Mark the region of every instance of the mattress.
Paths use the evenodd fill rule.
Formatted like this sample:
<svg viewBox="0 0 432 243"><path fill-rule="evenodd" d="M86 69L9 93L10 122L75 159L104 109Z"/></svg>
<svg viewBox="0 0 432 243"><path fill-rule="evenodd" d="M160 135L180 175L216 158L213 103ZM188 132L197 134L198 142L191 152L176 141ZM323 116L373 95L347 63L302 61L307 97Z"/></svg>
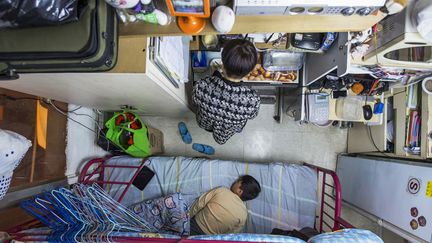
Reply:
<svg viewBox="0 0 432 243"><path fill-rule="evenodd" d="M234 161L210 160L199 158L171 157L151 157L145 163L156 174L142 192L132 184L121 202L127 206L146 200L178 192L182 193L186 201L190 204L203 193L213 188L221 186L229 187L240 175L249 174L259 181L262 191L256 199L246 202L248 217L244 232L251 233L270 233L273 228L278 228L288 230L295 229L299 230L304 227L314 227L317 204L317 174L315 170L309 167L297 164L281 163L277 162L269 163L251 163ZM134 169L119 168L107 168L104 179L113 181L129 181L135 173ZM106 163L112 165L139 165L143 160L126 156L118 156L108 159ZM118 200L126 185L106 185L105 188L112 197Z"/></svg>
<svg viewBox="0 0 432 243"><path fill-rule="evenodd" d="M187 239L200 240L213 240L224 241L245 242L254 242L277 243L307 243L300 239L288 236L277 235L259 234L255 234L242 233L238 234L234 234L216 235L205 235L191 236Z"/></svg>

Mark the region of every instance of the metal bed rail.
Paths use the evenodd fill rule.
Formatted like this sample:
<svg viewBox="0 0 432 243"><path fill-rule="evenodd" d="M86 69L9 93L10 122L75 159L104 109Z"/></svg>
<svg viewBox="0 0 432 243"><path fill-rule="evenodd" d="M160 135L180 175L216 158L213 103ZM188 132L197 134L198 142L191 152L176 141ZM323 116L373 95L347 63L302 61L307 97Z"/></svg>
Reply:
<svg viewBox="0 0 432 243"><path fill-rule="evenodd" d="M352 225L341 217L342 198L341 191L341 185L338 176L334 171L306 163L304 165L308 166L316 170L318 182L317 188L320 201L319 206L319 211L317 217L318 220L315 227L318 232L321 233L328 231L335 231L344 228L355 228ZM107 185L112 184L116 184L127 185L118 200L120 203L133 181L144 166L146 159L143 159L140 164L134 166L126 165L110 165L105 163L107 159L101 158L97 158L87 162L83 168L79 176L79 183L90 184L96 183L103 188ZM113 237L113 240L117 242L140 242L145 241L149 242L182 243L200 243L204 242L209 243L215 242L220 243L227 243L235 241L207 240L198 240L182 238L182 239L143 238L125 237ZM134 175L132 177L129 181L117 181L105 180L105 169L111 169L114 168L123 169L121 168L135 169ZM15 229L15 236L21 236Z"/></svg>
<svg viewBox="0 0 432 243"><path fill-rule="evenodd" d="M141 170L145 164L146 158L142 159L140 164L135 166L125 165L110 165L105 163L106 159L102 158L97 158L90 161L86 163L81 172L79 176L79 182L85 184L91 184L96 183L103 188L106 185L111 184L115 184L126 185L126 187L118 199L118 202L121 202L124 196ZM136 169L134 174L129 181L117 181L105 180L104 176L106 168L117 168L122 169L120 168Z"/></svg>
<svg viewBox="0 0 432 243"><path fill-rule="evenodd" d="M333 231L339 230L345 228L355 228L354 226L342 218L341 214L342 210L342 191L340 181L335 171L327 169L313 165L305 163L304 165L314 168L317 172L318 181L317 190L319 190L320 200L320 208L318 217L318 225L316 226L316 230L321 233L326 232L326 230L324 230L325 226L330 230Z"/></svg>
<svg viewBox="0 0 432 243"><path fill-rule="evenodd" d="M328 231L335 231L344 228L356 228L341 217L342 201L342 193L340 181L335 171L334 171L317 166L306 163L303 164L316 170L318 178L317 190L319 191L320 209L317 216L318 220L318 225L316 226L316 230L321 233ZM127 186L120 196L119 201L120 202L124 196L130 185L143 166L146 159L143 159L141 164L135 166L113 165L109 165L105 164L105 159L95 159L88 162L84 167L79 177L79 181L82 183L97 183L101 186L108 184L123 184ZM105 168L135 168L137 169L134 175L130 181L104 181L104 172ZM96 169L89 171L93 166ZM94 177L99 174L98 178ZM326 226L328 230L325 230Z"/></svg>

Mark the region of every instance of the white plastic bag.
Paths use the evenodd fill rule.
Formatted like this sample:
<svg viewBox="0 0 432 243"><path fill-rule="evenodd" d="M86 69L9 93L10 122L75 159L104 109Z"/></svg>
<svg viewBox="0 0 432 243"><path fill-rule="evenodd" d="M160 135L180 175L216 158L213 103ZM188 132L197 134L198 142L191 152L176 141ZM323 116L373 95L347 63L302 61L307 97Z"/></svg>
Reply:
<svg viewBox="0 0 432 243"><path fill-rule="evenodd" d="M14 169L18 166L31 145L30 141L21 135L14 132L9 131L0 129L0 200L3 198L9 188Z"/></svg>
<svg viewBox="0 0 432 243"><path fill-rule="evenodd" d="M430 0L417 0L412 13L412 19L415 24L416 24L418 32L423 38L429 42L432 42L432 1Z"/></svg>

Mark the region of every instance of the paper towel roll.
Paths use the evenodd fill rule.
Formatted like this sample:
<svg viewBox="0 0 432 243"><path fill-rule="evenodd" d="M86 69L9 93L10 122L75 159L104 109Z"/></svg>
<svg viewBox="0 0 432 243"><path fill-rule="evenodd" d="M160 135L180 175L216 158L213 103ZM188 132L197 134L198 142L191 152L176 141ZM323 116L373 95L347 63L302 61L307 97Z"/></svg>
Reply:
<svg viewBox="0 0 432 243"><path fill-rule="evenodd" d="M422 82L422 87L424 91L425 92L429 95L432 95L432 77L429 77L425 78Z"/></svg>

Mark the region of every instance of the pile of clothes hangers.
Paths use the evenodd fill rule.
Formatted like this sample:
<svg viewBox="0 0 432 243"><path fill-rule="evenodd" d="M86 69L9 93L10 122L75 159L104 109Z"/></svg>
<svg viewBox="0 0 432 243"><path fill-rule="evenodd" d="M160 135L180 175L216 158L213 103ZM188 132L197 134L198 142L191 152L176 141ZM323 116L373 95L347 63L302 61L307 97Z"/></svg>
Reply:
<svg viewBox="0 0 432 243"><path fill-rule="evenodd" d="M32 240L55 242L106 242L115 241L116 237L131 236L137 235L144 232L157 232L154 227L122 205L110 197L98 184L89 185L77 184L70 189L62 188L42 193L21 203L21 207L43 223L47 227L32 230Z"/></svg>

